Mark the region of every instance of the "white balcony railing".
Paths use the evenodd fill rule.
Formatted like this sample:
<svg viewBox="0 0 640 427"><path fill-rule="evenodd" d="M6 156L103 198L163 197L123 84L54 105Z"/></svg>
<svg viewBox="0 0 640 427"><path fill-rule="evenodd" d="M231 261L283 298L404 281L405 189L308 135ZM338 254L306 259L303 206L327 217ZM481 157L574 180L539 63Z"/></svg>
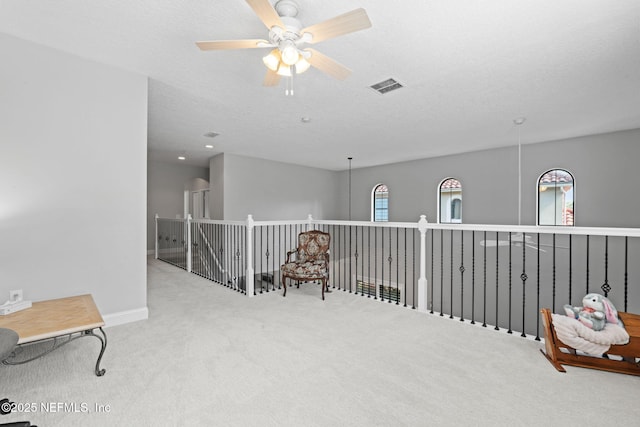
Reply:
<svg viewBox="0 0 640 427"><path fill-rule="evenodd" d="M579 305L585 293L597 292L608 296L620 311L640 312L640 229L553 227L427 223L424 217L414 223L339 221L320 221L310 218L298 221L254 221L250 215L246 221L184 220L157 218L156 257L249 296L281 290L280 266L284 261L286 252L295 248L298 232L319 228L331 234L331 260L329 284L335 290L453 318L540 338L539 309L545 306L561 313L563 304Z"/></svg>

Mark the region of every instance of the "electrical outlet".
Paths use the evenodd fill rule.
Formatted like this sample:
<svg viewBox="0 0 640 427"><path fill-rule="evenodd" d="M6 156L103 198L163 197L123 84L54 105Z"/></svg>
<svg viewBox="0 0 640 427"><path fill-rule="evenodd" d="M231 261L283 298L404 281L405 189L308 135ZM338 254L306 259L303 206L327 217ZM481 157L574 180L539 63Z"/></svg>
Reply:
<svg viewBox="0 0 640 427"><path fill-rule="evenodd" d="M11 290L9 291L10 295L10 299L8 299L12 302L15 302L22 301L23 297L23 291L21 290Z"/></svg>

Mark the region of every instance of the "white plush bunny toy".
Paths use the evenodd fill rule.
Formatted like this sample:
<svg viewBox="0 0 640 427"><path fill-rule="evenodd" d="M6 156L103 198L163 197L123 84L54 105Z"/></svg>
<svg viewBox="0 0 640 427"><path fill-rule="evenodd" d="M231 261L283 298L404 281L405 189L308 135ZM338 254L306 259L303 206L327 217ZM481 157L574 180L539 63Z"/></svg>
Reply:
<svg viewBox="0 0 640 427"><path fill-rule="evenodd" d="M586 326L596 331L604 329L606 323L612 323L622 326L622 323L618 316L617 310L611 302L605 297L596 293L590 293L585 296L582 301L583 307L574 307L568 304L563 306L568 317L572 317L578 320Z"/></svg>

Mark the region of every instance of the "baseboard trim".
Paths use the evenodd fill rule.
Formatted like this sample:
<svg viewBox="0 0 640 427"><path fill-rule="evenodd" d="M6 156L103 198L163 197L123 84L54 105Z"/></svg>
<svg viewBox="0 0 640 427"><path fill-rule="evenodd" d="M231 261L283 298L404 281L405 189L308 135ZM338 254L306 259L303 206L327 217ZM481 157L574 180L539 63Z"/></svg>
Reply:
<svg viewBox="0 0 640 427"><path fill-rule="evenodd" d="M116 326L124 324L148 319L148 307L144 307L138 309L130 310L114 313L103 316L103 320L105 321L105 327L109 327Z"/></svg>

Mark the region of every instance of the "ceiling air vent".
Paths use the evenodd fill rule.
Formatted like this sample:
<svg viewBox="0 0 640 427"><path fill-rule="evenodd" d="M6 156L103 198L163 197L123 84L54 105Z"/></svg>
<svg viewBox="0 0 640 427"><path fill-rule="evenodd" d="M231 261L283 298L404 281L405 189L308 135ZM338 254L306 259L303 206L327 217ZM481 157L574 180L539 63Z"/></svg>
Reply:
<svg viewBox="0 0 640 427"><path fill-rule="evenodd" d="M386 80L378 83L371 86L370 87L381 94L385 94L386 93L403 87L404 86L392 78Z"/></svg>

